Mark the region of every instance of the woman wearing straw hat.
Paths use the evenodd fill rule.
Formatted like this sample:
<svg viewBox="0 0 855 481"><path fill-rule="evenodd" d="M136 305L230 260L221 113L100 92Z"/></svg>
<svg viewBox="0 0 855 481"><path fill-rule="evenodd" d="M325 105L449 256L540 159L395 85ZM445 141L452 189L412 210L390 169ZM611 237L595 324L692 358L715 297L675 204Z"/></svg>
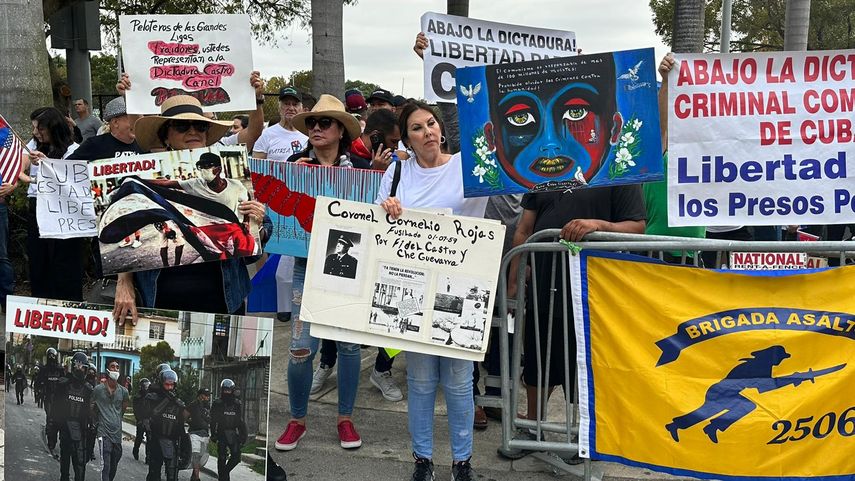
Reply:
<svg viewBox="0 0 855 481"><path fill-rule="evenodd" d="M359 123L352 115L346 112L344 104L332 95L323 94L311 112L298 113L293 120L294 127L309 137L309 144L305 150L290 157L288 161L325 166L353 167L368 169L370 165L364 160L351 159L349 153L351 142L361 134ZM276 449L286 451L293 450L306 432L306 417L312 379L312 361L319 347L319 339L310 335L310 324L303 322L299 316L300 303L305 279L306 258L296 258L293 277L292 332L287 378L292 419L275 444ZM356 449L363 443L351 420L359 379L361 357L359 344L336 341L340 360L338 364L338 431L341 448Z"/></svg>
<svg viewBox="0 0 855 481"><path fill-rule="evenodd" d="M154 270L120 274L117 285L114 312L115 319L123 320L129 313L136 323L135 288L139 291L144 307L167 308L209 313L242 314L245 308L244 300L252 286L245 265L258 259L250 257L215 262L200 263L160 270ZM140 118L135 125L136 139L142 149L149 151L159 147L169 150L177 150L201 148L214 144L230 129L231 122L213 120L204 116L201 105L193 96L179 95L167 99L161 106L161 115ZM259 222L265 221L265 206L258 201L244 200L237 203L237 214L244 216L248 215ZM203 187L211 191L202 193L210 199L226 194L225 190L211 190L210 183ZM166 187L184 187L174 182Z"/></svg>

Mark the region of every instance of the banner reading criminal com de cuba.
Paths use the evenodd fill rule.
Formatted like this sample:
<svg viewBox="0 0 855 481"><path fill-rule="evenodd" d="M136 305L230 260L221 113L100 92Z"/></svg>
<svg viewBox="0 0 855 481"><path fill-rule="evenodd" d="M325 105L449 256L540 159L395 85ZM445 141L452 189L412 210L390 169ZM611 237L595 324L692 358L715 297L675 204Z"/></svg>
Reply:
<svg viewBox="0 0 855 481"><path fill-rule="evenodd" d="M820 224L855 222L855 59L855 50L711 55L675 55L677 63L668 78L669 94L669 141L668 188L669 224L674 226Z"/></svg>
<svg viewBox="0 0 855 481"><path fill-rule="evenodd" d="M628 255L584 251L570 263L577 289L574 293L582 420L580 428L580 454L585 457L645 467L674 474L726 480L855 480L855 388L855 266L815 271L770 271L748 274L669 265Z"/></svg>

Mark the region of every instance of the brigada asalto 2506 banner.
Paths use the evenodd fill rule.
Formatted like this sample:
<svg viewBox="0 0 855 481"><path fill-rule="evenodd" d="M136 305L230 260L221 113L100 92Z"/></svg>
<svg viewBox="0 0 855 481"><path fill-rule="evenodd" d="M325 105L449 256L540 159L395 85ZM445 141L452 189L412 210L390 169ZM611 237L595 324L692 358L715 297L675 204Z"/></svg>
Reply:
<svg viewBox="0 0 855 481"><path fill-rule="evenodd" d="M855 266L815 271L718 272L688 267L667 265L634 256L583 251L572 268L582 301L574 306L578 339L581 410L580 447L581 456L645 467L674 474L726 480L855 480L855 464L852 457L855 429Z"/></svg>

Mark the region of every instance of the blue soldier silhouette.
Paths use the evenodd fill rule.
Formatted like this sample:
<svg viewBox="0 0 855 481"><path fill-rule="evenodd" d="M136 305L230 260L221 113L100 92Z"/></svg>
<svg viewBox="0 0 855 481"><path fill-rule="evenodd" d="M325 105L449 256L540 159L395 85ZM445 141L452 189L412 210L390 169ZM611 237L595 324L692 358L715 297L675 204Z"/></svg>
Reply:
<svg viewBox="0 0 855 481"><path fill-rule="evenodd" d="M702 429L714 443L718 443L718 432L727 430L730 426L750 413L756 408L756 404L741 394L742 389L753 388L762 393L777 389L791 384L795 386L806 380L813 382L815 377L842 369L845 364L815 371L811 369L804 373L796 373L776 378L772 377L772 368L782 363L784 359L791 357L783 346L776 345L750 353L752 357L740 359L740 364L733 368L724 379L714 384L707 390L703 405L688 413L674 418L672 422L665 425L674 440L679 442L678 429L686 429L712 417L711 422Z"/></svg>

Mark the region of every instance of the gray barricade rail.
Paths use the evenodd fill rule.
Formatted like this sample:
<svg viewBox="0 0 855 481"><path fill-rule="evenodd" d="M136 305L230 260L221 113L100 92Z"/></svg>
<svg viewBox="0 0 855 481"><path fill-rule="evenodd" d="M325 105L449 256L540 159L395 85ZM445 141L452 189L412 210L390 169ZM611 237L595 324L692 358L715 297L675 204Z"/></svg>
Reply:
<svg viewBox="0 0 855 481"><path fill-rule="evenodd" d="M525 332L526 287L526 270L530 267L531 292L545 288L549 289L548 319L544 327L539 319L537 295L532 296L535 336L540 339L540 329L546 328L546 347L537 342L535 355L539 366L550 366L553 328L560 321L565 333L572 332L572 307L556 298L556 279L568 284L570 250L566 245L559 242L560 230L538 231L523 244L510 250L503 258L497 288L497 316L493 320L493 327L499 328L491 342L500 342L500 366L501 398L493 396L476 396L476 405L502 408L502 444L498 451L512 458L520 457L528 453L551 466L555 474L568 473L583 476L586 481L601 479L602 473L592 467L586 453L581 453L584 460L579 467L577 436L579 427L577 411L578 397L574 359L570 359L568 349L564 350L564 386L573 386L573 393L565 393L564 421L548 421L541 387L550 385L549 374L538 367L537 419L523 419L516 416L520 407L522 358ZM746 252L802 252L839 259L841 265L855 263L855 242L845 241L796 242L792 241L736 241L596 232L586 236L584 241L575 244L582 248L618 252L632 252L662 259L664 252L680 252L676 259L685 264L696 265L701 251L716 252L719 266L722 254L733 251ZM534 258L535 254L552 254L552 265L549 286L539 286ZM516 298L507 299L508 272L515 257L519 257ZM515 312L513 344L508 340L508 317L504 313Z"/></svg>

